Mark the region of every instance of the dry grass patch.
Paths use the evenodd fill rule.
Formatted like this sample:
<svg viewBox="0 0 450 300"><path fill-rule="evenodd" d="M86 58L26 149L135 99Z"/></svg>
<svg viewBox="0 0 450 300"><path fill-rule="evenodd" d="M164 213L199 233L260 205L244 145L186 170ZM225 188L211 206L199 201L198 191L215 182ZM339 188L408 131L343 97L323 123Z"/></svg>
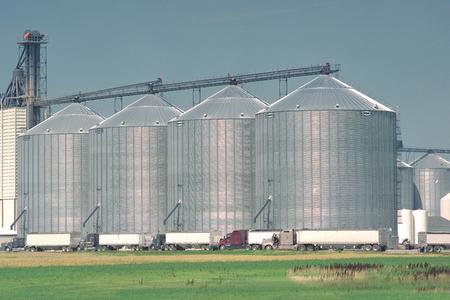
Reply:
<svg viewBox="0 0 450 300"><path fill-rule="evenodd" d="M394 281L400 283L409 283L444 282L450 282L450 267L446 266L433 266L427 263L420 263L403 265L387 266L380 264L358 263L349 263L347 264L335 263L328 265L320 266L308 265L304 265L296 267L288 271L287 276L291 279L298 282L315 282L364 281L377 281L382 280Z"/></svg>
<svg viewBox="0 0 450 300"><path fill-rule="evenodd" d="M65 266L88 265L136 264L178 262L247 262L270 261L320 260L364 258L379 257L383 255L378 253L344 252L340 253L330 252L306 254L298 253L285 253L273 252L273 255L260 252L252 252L246 253L238 252L235 254L229 252L225 254L215 253L192 254L178 253L170 253L166 254L162 253L129 253L119 254L114 252L108 253L84 252L65 253L59 252L40 252L36 253L24 252L17 252L15 253L0 253L0 267L22 267L45 266ZM398 257L398 255L388 255L391 257Z"/></svg>

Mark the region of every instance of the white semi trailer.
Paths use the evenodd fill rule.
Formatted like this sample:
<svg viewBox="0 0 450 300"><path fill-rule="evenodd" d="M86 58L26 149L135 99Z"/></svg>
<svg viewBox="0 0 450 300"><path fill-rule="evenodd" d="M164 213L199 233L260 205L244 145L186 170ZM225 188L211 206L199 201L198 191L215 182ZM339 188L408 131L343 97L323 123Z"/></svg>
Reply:
<svg viewBox="0 0 450 300"><path fill-rule="evenodd" d="M360 249L368 251L374 250L375 251L383 251L387 248L389 240L391 237L391 231L387 229L382 229L378 230L297 230L297 249L303 251L310 251L326 249Z"/></svg>
<svg viewBox="0 0 450 300"><path fill-rule="evenodd" d="M278 234L282 231L280 230L249 230L248 233L248 248L255 250L262 249L263 245L267 240L271 240L273 238L274 234Z"/></svg>
<svg viewBox="0 0 450 300"><path fill-rule="evenodd" d="M25 250L31 251L58 250L69 251L76 250L79 246L81 238L81 233L32 233L26 235Z"/></svg>
<svg viewBox="0 0 450 300"><path fill-rule="evenodd" d="M450 233L446 232L418 232L418 245L421 252L440 252L446 249L450 249Z"/></svg>
<svg viewBox="0 0 450 300"><path fill-rule="evenodd" d="M177 250L196 249L200 249L207 250L212 248L217 247L219 241L222 236L220 233L215 232L211 233L207 232L169 232L164 234L161 248L165 250Z"/></svg>
<svg viewBox="0 0 450 300"><path fill-rule="evenodd" d="M135 233L137 234L99 234L98 241L98 248L101 250L117 250L121 249L126 250L141 250L148 247L151 243L153 237L143 234Z"/></svg>

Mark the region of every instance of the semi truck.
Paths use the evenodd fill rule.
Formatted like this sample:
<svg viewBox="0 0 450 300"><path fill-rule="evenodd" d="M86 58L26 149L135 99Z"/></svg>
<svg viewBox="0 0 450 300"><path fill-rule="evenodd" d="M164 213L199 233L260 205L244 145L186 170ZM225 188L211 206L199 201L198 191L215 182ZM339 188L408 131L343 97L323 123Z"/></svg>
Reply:
<svg viewBox="0 0 450 300"><path fill-rule="evenodd" d="M76 250L79 246L81 238L81 233L31 233L26 235L25 249L32 252L36 251L53 250L61 250L66 252Z"/></svg>
<svg viewBox="0 0 450 300"><path fill-rule="evenodd" d="M20 251L25 249L25 247L26 239L23 237L14 237L13 239L7 242L3 243L2 244L1 248L5 251L7 252Z"/></svg>
<svg viewBox="0 0 450 300"><path fill-rule="evenodd" d="M418 244L420 252L440 252L446 249L450 249L450 233L446 232L418 232Z"/></svg>
<svg viewBox="0 0 450 300"><path fill-rule="evenodd" d="M297 230L297 249L301 251L309 251L331 249L358 249L368 251L382 251L386 250L391 234L390 230L386 229L382 229L378 230Z"/></svg>
<svg viewBox="0 0 450 300"><path fill-rule="evenodd" d="M148 235L137 233L130 233L132 234L126 233L128 234L98 234L98 243L97 248L102 251L109 250L140 250L145 249L149 247L152 241L152 237Z"/></svg>
<svg viewBox="0 0 450 300"><path fill-rule="evenodd" d="M233 232L229 233L218 241L218 249L220 250L231 249L246 249L248 246L248 230L234 230Z"/></svg>
<svg viewBox="0 0 450 300"><path fill-rule="evenodd" d="M217 248L221 235L216 232L211 233L207 232L168 232L168 233L157 235L154 240L158 241L158 245L153 244L152 248L166 250L177 250L196 249L200 249L207 250Z"/></svg>
<svg viewBox="0 0 450 300"><path fill-rule="evenodd" d="M271 238L265 239L264 239L262 243L261 248L266 250L279 249L297 250L298 246L297 245L297 234L295 230L291 229L292 230L283 230L278 233L273 234Z"/></svg>

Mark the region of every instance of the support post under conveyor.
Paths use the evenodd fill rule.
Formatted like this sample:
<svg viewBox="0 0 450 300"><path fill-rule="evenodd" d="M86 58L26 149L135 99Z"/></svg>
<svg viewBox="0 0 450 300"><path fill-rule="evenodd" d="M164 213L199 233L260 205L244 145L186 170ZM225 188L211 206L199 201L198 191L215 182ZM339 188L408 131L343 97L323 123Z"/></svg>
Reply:
<svg viewBox="0 0 450 300"><path fill-rule="evenodd" d="M98 218L98 212L101 207L100 203L97 204L97 205L85 220L82 225L84 229L89 220L93 217L96 212L97 214L96 223L95 230L96 228L95 233L98 233L99 229Z"/></svg>
<svg viewBox="0 0 450 300"><path fill-rule="evenodd" d="M267 208L267 214L266 225L266 229L270 229L270 206L272 202L272 195L269 195L268 198L262 207L257 213L254 218L254 223L258 222L257 221L257 218L263 213L266 208Z"/></svg>
<svg viewBox="0 0 450 300"><path fill-rule="evenodd" d="M166 225L169 218L173 215L176 210L177 212L177 219L176 221L177 231L180 231L181 226L180 221L180 209L182 204L182 200L180 199L175 206L169 213L167 216L163 221L163 225Z"/></svg>
<svg viewBox="0 0 450 300"><path fill-rule="evenodd" d="M15 225L22 217L27 211L27 207L24 207L20 214L17 217L13 222L10 227L10 230L14 230L13 229Z"/></svg>

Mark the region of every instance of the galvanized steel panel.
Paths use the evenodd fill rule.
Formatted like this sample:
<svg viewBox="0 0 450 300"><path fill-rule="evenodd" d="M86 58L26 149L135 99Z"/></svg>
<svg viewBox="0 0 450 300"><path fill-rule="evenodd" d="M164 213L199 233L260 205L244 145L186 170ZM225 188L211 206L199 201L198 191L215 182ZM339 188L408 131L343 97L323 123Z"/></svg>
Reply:
<svg viewBox="0 0 450 300"><path fill-rule="evenodd" d="M325 229L367 229L390 228L396 231L396 187L395 114L390 112L372 112L366 115L360 111L298 111L258 113L256 119L256 160L256 209L262 207L268 196L272 195L273 199L270 209L270 228ZM262 216L257 223L261 229L267 226L267 220Z"/></svg>
<svg viewBox="0 0 450 300"><path fill-rule="evenodd" d="M93 184L91 190L91 211L100 203L99 218L100 233L143 233L154 234L164 231L162 224L167 212L167 122L182 112L156 95L146 95L116 114L105 120L98 126L90 130L91 150L91 173ZM90 225L93 231L95 225L94 218Z"/></svg>
<svg viewBox="0 0 450 300"><path fill-rule="evenodd" d="M88 187L89 183L88 170L88 134L63 134L59 135L25 135L18 138L19 151L18 176L18 202L17 213L21 212L25 206L29 209L17 226L20 235L27 233L50 233L81 232L81 221L86 215L82 214L82 209L88 207Z"/></svg>
<svg viewBox="0 0 450 300"><path fill-rule="evenodd" d="M167 199L166 191L167 187L167 126L159 127L145 127L97 128L90 131L93 183L93 189L91 189L91 208L94 209L97 203L101 204L99 222L101 233L145 233L156 234L162 230L162 223L167 211L166 203Z"/></svg>
<svg viewBox="0 0 450 300"><path fill-rule="evenodd" d="M241 120L201 120L185 121L181 124L174 122L169 124L169 203L169 210L176 205L178 200L182 200L181 217L182 229L188 231L213 231L218 230L224 234L233 230L250 227L253 213L252 202L254 198L254 178L255 174L254 157L254 120L248 119ZM176 216L170 219L169 230L176 230Z"/></svg>
<svg viewBox="0 0 450 300"><path fill-rule="evenodd" d="M223 235L236 229L249 228L252 224L252 217L254 213L255 149L255 113L265 107L264 103L239 87L235 86L229 86L208 98L179 117L169 122L169 134L168 209L174 208L179 199L183 201L180 209L181 215L182 230L189 231L220 231ZM167 230L176 230L177 217L173 215Z"/></svg>
<svg viewBox="0 0 450 300"><path fill-rule="evenodd" d="M89 191L89 158L87 129L99 123L103 119L84 106L77 104L71 104L43 122L34 127L18 138L18 200L17 211L18 215L26 206L28 210L17 225L19 236L28 233L58 233L81 232L81 222L87 215ZM63 123L63 127L57 127Z"/></svg>
<svg viewBox="0 0 450 300"><path fill-rule="evenodd" d="M331 76L327 75L321 75L290 93L269 106L268 111L285 111L308 110L321 110L340 109L338 110L386 111L393 112L393 110L373 99L363 94L350 86Z"/></svg>

